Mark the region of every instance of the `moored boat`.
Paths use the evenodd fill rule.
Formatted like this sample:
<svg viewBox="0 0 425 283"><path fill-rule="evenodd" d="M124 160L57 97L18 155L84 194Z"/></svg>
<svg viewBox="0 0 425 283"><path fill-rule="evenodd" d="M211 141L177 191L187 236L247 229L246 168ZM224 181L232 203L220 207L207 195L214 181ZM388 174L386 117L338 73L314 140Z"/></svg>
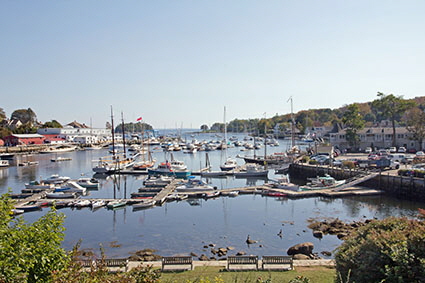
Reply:
<svg viewBox="0 0 425 283"><path fill-rule="evenodd" d="M135 210L139 210L149 208L154 206L155 205L155 201L151 200L144 200L144 201L137 203L136 203L132 205L134 211Z"/></svg>
<svg viewBox="0 0 425 283"><path fill-rule="evenodd" d="M267 177L268 174L268 170L266 169L261 169L258 165L254 163L255 164L246 164L246 166L245 170L242 170L233 174L235 175L233 176L242 178L245 177Z"/></svg>
<svg viewBox="0 0 425 283"><path fill-rule="evenodd" d="M338 187L346 183L346 180L337 180L326 173L325 176L321 177L319 176L315 178L310 178L309 181L311 181L304 186L300 186L300 190L304 191L311 190L329 189Z"/></svg>
<svg viewBox="0 0 425 283"><path fill-rule="evenodd" d="M95 189L99 187L99 181L97 179L93 178L82 177L77 180L77 184L83 187L88 188Z"/></svg>
<svg viewBox="0 0 425 283"><path fill-rule="evenodd" d="M189 180L183 184L179 186L176 187L176 191L179 192L188 192L207 191L214 191L215 189L214 187L209 185L202 180L197 179L193 178L189 178Z"/></svg>
<svg viewBox="0 0 425 283"><path fill-rule="evenodd" d="M115 209L117 208L126 206L127 202L128 201L122 200L116 200L108 202L107 207L109 209Z"/></svg>

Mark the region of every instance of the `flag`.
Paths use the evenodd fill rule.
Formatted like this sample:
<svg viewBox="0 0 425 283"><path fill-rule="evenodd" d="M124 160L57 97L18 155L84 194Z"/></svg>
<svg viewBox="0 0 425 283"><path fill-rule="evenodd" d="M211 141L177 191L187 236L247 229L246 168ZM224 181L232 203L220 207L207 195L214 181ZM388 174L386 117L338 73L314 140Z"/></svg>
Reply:
<svg viewBox="0 0 425 283"><path fill-rule="evenodd" d="M141 121L142 119L142 117L139 117L139 119L138 117L136 121Z"/></svg>

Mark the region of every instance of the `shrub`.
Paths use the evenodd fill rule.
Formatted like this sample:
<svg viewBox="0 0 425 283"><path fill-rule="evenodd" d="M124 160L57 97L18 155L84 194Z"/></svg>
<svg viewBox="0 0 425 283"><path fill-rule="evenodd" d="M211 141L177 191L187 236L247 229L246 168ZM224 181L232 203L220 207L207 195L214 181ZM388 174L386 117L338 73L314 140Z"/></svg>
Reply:
<svg viewBox="0 0 425 283"><path fill-rule="evenodd" d="M309 160L309 164L312 165L317 165L318 163L318 161L313 159L311 160Z"/></svg>
<svg viewBox="0 0 425 283"><path fill-rule="evenodd" d="M342 166L346 168L353 169L355 168L355 163L353 161L349 161L347 160L342 162Z"/></svg>
<svg viewBox="0 0 425 283"><path fill-rule="evenodd" d="M425 226L424 222L402 218L391 217L384 220L371 222L350 235L344 243L338 248L335 256L337 272L344 278L349 277L351 282L425 282L425 245L423 244L425 240Z"/></svg>

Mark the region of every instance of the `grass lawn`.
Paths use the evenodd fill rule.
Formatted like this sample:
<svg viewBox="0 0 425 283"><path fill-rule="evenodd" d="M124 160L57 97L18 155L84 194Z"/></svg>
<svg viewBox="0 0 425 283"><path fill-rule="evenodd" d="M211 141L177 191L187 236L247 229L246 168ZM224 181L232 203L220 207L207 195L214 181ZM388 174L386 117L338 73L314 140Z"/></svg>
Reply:
<svg viewBox="0 0 425 283"><path fill-rule="evenodd" d="M223 269L223 267L196 267L193 271L175 272L168 272L162 273L161 282L171 283L178 282L218 283L229 282L237 283L248 282L264 282L268 279L272 280L267 282L273 283L288 282L300 275L308 278L310 283L334 282L336 272L334 268L328 267L314 266L316 267L296 267L295 270L289 271L275 271L271 272L265 271L236 271L228 272Z"/></svg>

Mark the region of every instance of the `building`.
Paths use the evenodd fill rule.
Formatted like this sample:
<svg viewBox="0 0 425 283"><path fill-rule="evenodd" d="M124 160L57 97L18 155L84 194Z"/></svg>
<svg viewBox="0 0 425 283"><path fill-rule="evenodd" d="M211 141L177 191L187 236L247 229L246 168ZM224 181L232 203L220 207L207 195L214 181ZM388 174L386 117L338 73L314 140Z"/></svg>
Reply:
<svg viewBox="0 0 425 283"><path fill-rule="evenodd" d="M46 134L42 136L46 137L45 138L44 143L55 144L62 144L66 143L66 140L63 138L56 135L50 135Z"/></svg>
<svg viewBox="0 0 425 283"><path fill-rule="evenodd" d="M12 135L5 137L4 140L6 146L31 145L43 144L45 139L46 138L42 135L38 134L12 134Z"/></svg>
<svg viewBox="0 0 425 283"><path fill-rule="evenodd" d="M66 141L71 143L76 142L81 143L81 139L88 139L86 138L79 138L85 136L91 136L96 137L90 140L96 139L96 142L101 142L111 140L111 130L104 128L75 128L71 126L66 126L63 128L41 128L37 130L37 133L43 135L54 135Z"/></svg>
<svg viewBox="0 0 425 283"><path fill-rule="evenodd" d="M393 138L393 127L370 127L358 131L359 139L360 137L359 149L355 149L354 151L360 150L361 151L367 147L378 148L388 148L392 146ZM402 127L396 127L396 146L397 148L402 146L409 150L418 150L423 147L416 141L412 139L412 134L406 128ZM334 146L342 150L347 149L352 149L346 139L346 128L334 133L330 133L330 143Z"/></svg>

